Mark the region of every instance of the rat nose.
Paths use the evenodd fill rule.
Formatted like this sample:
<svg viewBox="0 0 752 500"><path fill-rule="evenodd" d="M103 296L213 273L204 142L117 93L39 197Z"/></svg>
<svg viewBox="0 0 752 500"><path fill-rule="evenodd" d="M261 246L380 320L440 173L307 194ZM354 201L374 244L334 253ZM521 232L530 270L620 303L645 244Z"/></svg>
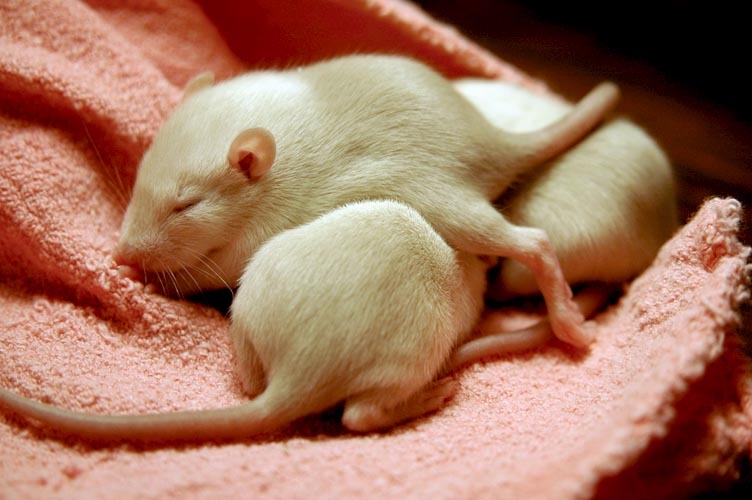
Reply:
<svg viewBox="0 0 752 500"><path fill-rule="evenodd" d="M115 248L112 253L112 257L115 263L119 265L132 266L137 262L136 256L133 248L127 245L120 243Z"/></svg>
<svg viewBox="0 0 752 500"><path fill-rule="evenodd" d="M129 262L123 257L121 253L117 251L117 248L112 254L112 258L115 263L119 265L129 265Z"/></svg>

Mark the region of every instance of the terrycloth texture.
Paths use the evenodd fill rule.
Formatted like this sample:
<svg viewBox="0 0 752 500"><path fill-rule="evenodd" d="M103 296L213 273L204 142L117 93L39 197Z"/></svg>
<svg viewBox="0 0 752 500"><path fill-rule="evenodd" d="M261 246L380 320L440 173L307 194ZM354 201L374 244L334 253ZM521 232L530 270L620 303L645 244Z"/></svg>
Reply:
<svg viewBox="0 0 752 500"><path fill-rule="evenodd" d="M540 89L545 88L405 3L387 0L210 2L209 17L187 0L74 1L70 0L2 0L0 7L0 319L0 385L36 399L91 412L142 412L235 405L244 399L233 370L226 318L210 307L144 294L142 287L119 277L109 257L138 160L190 75L210 68L222 77L262 64L305 61L340 52L389 50L412 54L436 65L450 75L495 76ZM652 267L636 280L618 304L596 318L598 341L585 356L558 342L533 352L470 367L458 375L461 385L455 400L441 412L381 434L346 434L332 416L312 417L270 437L233 444L139 449L127 446L90 448L74 441L55 441L0 412L0 498L247 498L344 497L405 498L602 498L682 496L732 482L750 451L752 409L749 361L742 355L736 333L739 303L748 297L744 276L749 250L735 239L741 209L736 201L716 199L706 203L690 223L665 246Z"/></svg>

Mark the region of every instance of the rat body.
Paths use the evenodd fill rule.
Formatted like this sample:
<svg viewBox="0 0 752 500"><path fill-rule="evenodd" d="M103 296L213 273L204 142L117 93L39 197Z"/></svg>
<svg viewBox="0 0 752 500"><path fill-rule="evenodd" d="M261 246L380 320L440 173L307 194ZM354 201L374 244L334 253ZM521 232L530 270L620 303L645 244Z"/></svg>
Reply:
<svg viewBox="0 0 752 500"><path fill-rule="evenodd" d="M0 406L40 422L58 432L95 441L167 441L239 439L278 429L301 417L321 412L344 402L343 425L354 431L379 430L439 408L455 389L452 379L436 379L447 366L452 350L467 338L481 313L489 260L453 250L415 210L395 201L370 201L346 205L303 225L274 236L256 252L245 269L232 308L231 332L243 387L256 398L235 408L142 415L96 415L69 411L33 401L0 388Z"/></svg>
<svg viewBox="0 0 752 500"><path fill-rule="evenodd" d="M589 283L573 298L585 318L590 317L603 307L617 285L635 277L651 263L663 243L669 239L678 226L675 188L670 162L655 141L638 126L624 119L619 118L607 121L575 146L520 180L497 201L497 207L515 225L544 228L555 250L565 277L570 284ZM571 110L571 106L553 97L534 93L505 82L468 78L455 81L454 85L492 124L507 130L520 132L538 129L560 118ZM499 331L492 315L481 322L474 338L457 348L452 356L452 368L458 368L485 358L538 347L550 341L553 336L548 319L520 331ZM538 293L538 287L530 270L511 259L502 259L492 275L487 296L493 300L502 301Z"/></svg>
<svg viewBox="0 0 752 500"><path fill-rule="evenodd" d="M672 235L678 226L675 188L670 162L655 141L639 127L626 119L618 118L606 122L575 146L520 180L497 200L497 206L509 221L517 225L544 228L555 250L565 277L570 284L589 282L621 283L633 278L650 264L660 248ZM455 86L493 125L515 132L531 131L552 123L571 111L571 105L549 96L535 94L508 83L469 78L456 81ZM500 261L498 277L490 284L489 295L498 300L539 293L534 276L527 268L510 259Z"/></svg>
<svg viewBox="0 0 752 500"><path fill-rule="evenodd" d="M156 242L151 250L132 258L127 237L118 252L153 272L164 273L180 293L219 286L224 282L241 283L232 307L232 335L243 388L256 398L235 408L161 414L117 416L82 414L45 405L0 389L0 405L63 432L95 440L161 441L241 438L273 430L302 417L344 402L343 425L357 431L381 429L439 408L453 390L453 383L440 374L486 356L532 347L551 338L547 321L525 331L481 338L463 345L480 314L488 260L467 252L453 251L416 211L398 202L374 201L347 205L287 231L301 220L254 219L253 256L239 279L223 265L224 240L216 238L217 250L199 253L199 261L219 267L198 272L195 264L175 270ZM276 142L263 131L250 127L251 133L237 135L227 154L227 173L208 168L202 174L215 183L207 194L234 192L265 176L276 155ZM572 257L579 252L576 240L556 232L557 224L572 224L569 215L556 222L535 207L556 204L555 199L540 195L516 198L502 207L514 223L538 225L554 234L556 250ZM203 218L191 211L206 200L207 193L189 185L190 176L184 172L184 184L169 186L147 168L139 183L153 182L152 196L174 197L170 214L189 220L180 224L172 220L173 231L187 233ZM512 98L499 82L459 82L456 87L498 127L522 130L524 119L509 113L510 100L497 109L493 103ZM567 111L568 107L528 94L532 107L539 106L533 126L544 125ZM530 279L514 281L514 274L502 274L501 285L511 294L528 294ZM582 162L572 152L551 164L556 166ZM315 197L320 191L309 192L314 211L325 211ZM601 225L584 227L589 237L599 237ZM578 302L586 315L595 309L592 302ZM599 174L596 162L586 162L586 172ZM164 210L165 200L154 199L150 208ZM623 219L632 229L641 227L635 217ZM586 276L586 280L605 279L597 270ZM607 205L613 223L620 207ZM238 187L223 183L223 174L237 181ZM569 181L565 186L576 195L577 185ZM243 232L222 224L230 235ZM315 294L301 284L316 283ZM561 191L561 186L545 184L547 190ZM611 147L609 141L600 141L599 149ZM634 170L634 160L620 164ZM307 197L302 195L294 200L305 205ZM574 170L565 169L572 180L577 178ZM634 175L627 187L639 185ZM263 205L255 213L266 214L267 206ZM610 123L598 133L614 129ZM312 179L303 179L302 186L309 186ZM241 260L248 253L236 249ZM640 264L630 260L634 272ZM247 138L257 142L248 148ZM282 186L293 179L282 178ZM245 149L254 151L249 159Z"/></svg>
<svg viewBox="0 0 752 500"><path fill-rule="evenodd" d="M248 393L268 398L294 416L322 411L344 400L343 424L353 430L364 431L380 429L437 408L445 399L447 384L431 384L446 366L452 350L468 338L483 309L489 259L453 250L417 211L393 200L352 203L325 215L311 223L283 233L261 247L242 276L232 308L232 333L241 381ZM315 290L301 291L301 284L315 284Z"/></svg>
<svg viewBox="0 0 752 500"><path fill-rule="evenodd" d="M189 86L186 97L161 128L140 165L131 201L124 217L115 259L125 266L142 269L148 279L159 282L164 291L184 295L202 290L235 286L249 257L268 239L282 231L304 224L344 203L379 198L397 199L416 209L454 249L471 254L510 257L530 268L547 304L553 330L558 337L579 347L591 343L547 236L541 229L511 225L491 204L519 176L569 148L591 130L615 104L619 91L611 84L600 85L559 122L530 134L509 134L493 126L442 77L417 61L395 56L349 56L287 71L256 71L212 86L204 76Z"/></svg>

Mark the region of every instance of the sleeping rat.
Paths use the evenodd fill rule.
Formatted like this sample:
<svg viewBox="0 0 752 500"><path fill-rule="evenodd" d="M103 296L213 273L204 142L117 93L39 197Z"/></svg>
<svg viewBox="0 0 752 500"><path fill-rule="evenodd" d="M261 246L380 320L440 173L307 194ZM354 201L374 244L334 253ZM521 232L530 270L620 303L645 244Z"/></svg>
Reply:
<svg viewBox="0 0 752 500"><path fill-rule="evenodd" d="M508 220L516 225L537 227L546 231L557 254L564 276L570 284L590 283L574 297L584 317L589 317L601 309L618 285L636 276L650 264L663 243L668 240L678 226L675 190L670 162L655 141L635 124L622 118L607 121L575 146L521 179L497 201L497 205ZM468 78L455 81L454 86L494 125L509 131L522 132L538 129L558 119L570 110L571 106L553 97L533 93L507 82ZM452 367L457 368L483 358L541 346L552 339L551 329L547 320L520 331L500 332L491 314L477 329L477 337L457 348L452 356ZM534 277L527 268L510 259L503 259L494 271L487 295L499 301L538 293Z"/></svg>
<svg viewBox="0 0 752 500"><path fill-rule="evenodd" d="M378 429L438 408L453 388L447 380L433 381L454 346L463 341L479 314L486 262L462 252L453 253L417 214L396 203L374 202L346 207L295 231L285 232L260 249L247 269L233 306L233 337L244 387L252 394L262 394L241 408L161 415L114 417L87 416L58 410L0 390L0 402L22 414L43 420L53 427L92 439L178 440L187 439L237 438L275 428L303 415L317 412L345 399L344 424L354 430ZM428 256L454 255L454 272L445 266L445 277L462 273L456 289L462 291L450 301L445 294L437 303L435 293L444 289L429 279L427 289L416 289L423 282L422 266L413 264L404 241L395 247L379 247L384 235L392 235L394 215L405 219L404 227L418 228L412 242L428 241L431 245ZM347 321L331 321L341 328L324 339L316 333L316 345L297 341L312 337L291 334L311 328L331 333L309 318L337 318L348 310L326 309L327 305L344 302L353 295L342 296L342 286L326 286L321 289L334 291L329 300L301 302L305 306L290 312L295 297L305 297L300 282L321 283L340 273L363 284L354 295L361 299L349 310L371 313L350 315ZM367 330L369 325L385 323L384 311L391 320L409 318L416 322L398 335L383 335L382 351L366 355L360 350L352 351L352 342L371 338L353 335L350 326ZM400 373L397 384L349 385L341 381L368 380L331 368L329 354L341 363L360 362L360 372L382 380L393 370ZM268 168L274 158L273 140L262 130L251 130L248 135L258 142L249 168ZM391 296L365 278L376 268L389 269L389 283L395 275L406 277L395 281L403 288ZM540 334L530 330L491 345L492 354L540 341ZM453 367L489 353L487 338L485 344L471 343L458 350L451 359ZM295 408L270 405L276 392L284 402L299 401L306 392L322 396ZM280 254L289 257L304 254L309 263L299 268L278 265ZM353 257L355 265L349 270L338 267L337 273L323 272L344 256ZM411 307L411 314L391 315L396 305L419 304L429 309ZM373 228L359 218L369 216L374 223L376 215L383 224ZM414 338L410 333L433 330L429 345L424 335ZM281 318L292 318L300 327L276 324ZM428 353L421 365L415 366L415 352ZM436 324L436 311L452 312ZM294 388L286 398L280 384ZM341 252L340 248L360 248L361 252ZM339 385L343 392L331 393L329 387ZM317 265L310 266L311 253L315 254ZM282 275L270 275L273 268L281 269ZM363 307L364 296L374 308ZM241 163L231 152L230 163ZM431 314L415 314L433 308ZM375 254L361 253L371 247ZM310 359L327 360L311 364ZM369 238L380 235L374 244ZM280 350L280 342L289 342ZM393 296L405 297L395 302Z"/></svg>
<svg viewBox="0 0 752 500"><path fill-rule="evenodd" d="M399 199L417 210L453 248L471 254L509 257L530 268L547 305L552 328L557 337L576 346L586 346L592 340L574 303L548 238L542 229L512 225L491 204L517 177L568 149L597 125L618 99L618 91L612 83L599 85L557 123L530 133L510 134L492 125L442 77L419 62L396 56L348 56L287 71L257 71L214 85L204 75L189 85L185 98L163 125L140 164L130 204L125 213L115 259L124 266L143 269L148 279L159 282L164 290L179 295L236 285L247 259L272 235L305 223L347 202L378 198Z"/></svg>
<svg viewBox="0 0 752 500"><path fill-rule="evenodd" d="M655 141L639 127L626 119L619 118L607 121L575 146L529 175L503 194L497 205L508 220L516 225L537 227L545 230L555 250L565 277L569 283L598 282L622 283L636 276L651 263L663 243L669 239L678 226L675 188L670 162ZM455 86L494 126L517 132L534 130L553 122L570 111L571 106L551 97L534 94L511 84L471 78L455 81ZM512 260L504 259L497 279L492 283L490 295L500 299L532 294L538 292L534 277L524 266Z"/></svg>
<svg viewBox="0 0 752 500"><path fill-rule="evenodd" d="M303 225L277 234L260 247L244 270L232 308L231 331L243 387L255 399L233 408L140 415L98 415L64 410L0 390L0 406L41 423L55 431L93 441L171 441L239 439L278 429L301 417L321 412L344 402L343 425L354 431L378 430L438 409L453 392L455 383L451 378L437 378L448 362L452 349L467 337L482 312L487 270L492 260L452 250L416 210L396 201L368 201L348 204Z"/></svg>

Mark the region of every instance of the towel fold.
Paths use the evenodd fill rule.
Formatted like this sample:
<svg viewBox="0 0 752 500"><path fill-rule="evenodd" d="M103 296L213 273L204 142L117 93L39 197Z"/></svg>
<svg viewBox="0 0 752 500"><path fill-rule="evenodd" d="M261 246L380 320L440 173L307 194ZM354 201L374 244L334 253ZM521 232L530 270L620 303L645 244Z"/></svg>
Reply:
<svg viewBox="0 0 752 500"><path fill-rule="evenodd" d="M0 325L0 387L67 408L100 413L135 413L228 406L245 399L234 373L227 318L210 306L143 293L143 286L119 277L110 256L140 157L191 75L209 69L222 78L255 67L305 62L352 51L405 53L422 59L450 76L494 76L544 93L547 86L488 53L408 3L395 0L242 1L134 0L5 0L0 3ZM749 251L736 237L742 209L734 199L709 199L662 250L651 267L629 285L620 301L594 319L598 340L586 355L556 341L535 351L474 365L457 374L461 386L454 400L438 413L378 434L350 435L329 415L309 417L271 436L236 443L159 448L117 445L93 448L71 439L55 439L0 411L0 498L137 498L231 497L302 498L317 492L327 497L500 498L675 498L729 485L749 463L752 423L750 363L737 336L740 303L750 298L747 278Z"/></svg>

